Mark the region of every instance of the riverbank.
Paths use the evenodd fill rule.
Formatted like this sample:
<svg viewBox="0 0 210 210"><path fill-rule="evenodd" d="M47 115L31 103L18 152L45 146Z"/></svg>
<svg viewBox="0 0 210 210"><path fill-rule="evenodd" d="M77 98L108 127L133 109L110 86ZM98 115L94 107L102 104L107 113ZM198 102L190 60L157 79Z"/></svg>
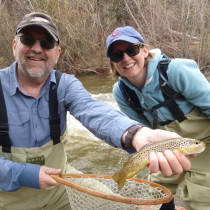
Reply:
<svg viewBox="0 0 210 210"><path fill-rule="evenodd" d="M0 56L4 57L4 63L3 67L8 65L14 60L11 45L15 35L15 30L19 22L25 14L30 12L39 11L50 15L59 29L60 45L62 52L56 68L63 72L72 73L76 74L84 71L84 73L93 72L97 73L106 72L110 65L109 60L106 56L106 37L117 27L129 25L134 27L143 35L146 43L150 45L150 48L160 48L162 52L172 58L190 58L196 60L202 68L207 68L210 64L210 30L209 19L210 1L201 1L198 5L197 1L163 1L159 0L153 1L134 1L130 0L120 1L88 1L80 0L72 1L44 0L40 1L34 0L16 0L8 1L3 0L0 5L0 20L7 20L0 23Z"/></svg>

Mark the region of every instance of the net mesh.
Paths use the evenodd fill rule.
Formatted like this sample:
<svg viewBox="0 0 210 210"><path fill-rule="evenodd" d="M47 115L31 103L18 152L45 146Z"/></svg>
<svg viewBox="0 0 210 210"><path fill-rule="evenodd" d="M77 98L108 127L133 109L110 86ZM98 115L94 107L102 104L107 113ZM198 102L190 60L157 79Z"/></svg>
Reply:
<svg viewBox="0 0 210 210"><path fill-rule="evenodd" d="M106 209L113 210L131 210L135 209L148 210L154 210L159 209L162 203L167 203L172 199L172 195L170 191L166 188L160 185L150 182L136 178L134 178L127 180L123 188L119 191L116 183L112 180L111 176L107 175L97 175L79 174L69 175L65 174L56 179L59 182L66 185L66 188L68 195L71 207L74 210L102 210Z"/></svg>

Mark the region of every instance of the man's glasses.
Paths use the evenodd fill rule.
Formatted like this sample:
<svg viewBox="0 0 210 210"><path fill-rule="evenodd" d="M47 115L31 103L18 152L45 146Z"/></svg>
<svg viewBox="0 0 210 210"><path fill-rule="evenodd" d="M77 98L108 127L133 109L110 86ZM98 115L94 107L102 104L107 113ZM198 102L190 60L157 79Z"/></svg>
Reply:
<svg viewBox="0 0 210 210"><path fill-rule="evenodd" d="M119 62L123 60L124 54L125 53L129 56L135 56L140 52L140 48L144 47L143 46L142 44L136 44L138 45L134 45L130 47L129 47L123 51L119 51L115 53L111 53L110 56L109 55L111 61L115 63Z"/></svg>
<svg viewBox="0 0 210 210"><path fill-rule="evenodd" d="M37 39L32 36L28 34L22 34L24 35L19 35L21 43L27 46L33 46L35 44L36 40L39 40L40 42L40 44L43 49L48 49L46 50L53 49L55 45L55 40L53 38L49 38Z"/></svg>

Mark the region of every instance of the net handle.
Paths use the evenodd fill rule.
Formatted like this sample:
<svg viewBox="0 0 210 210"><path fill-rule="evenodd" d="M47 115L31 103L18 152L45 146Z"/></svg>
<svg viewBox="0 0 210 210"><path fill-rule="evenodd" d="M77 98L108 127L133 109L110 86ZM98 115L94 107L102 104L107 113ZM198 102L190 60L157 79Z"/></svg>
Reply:
<svg viewBox="0 0 210 210"><path fill-rule="evenodd" d="M137 198L132 198L121 196L111 194L107 194L97 191L91 189L77 184L73 182L64 179L68 177L77 178L97 178L108 179L112 179L112 175L98 174L60 174L58 175L50 175L53 179L60 183L77 190L91 195L94 196L118 202L129 203L127 204L144 205L157 205L170 202L172 199L172 194L170 190L163 186L146 180L144 180L137 178L131 178L133 181L141 183L146 183L153 187L155 187L160 188L163 192L167 194L168 195L162 198L153 198L149 199Z"/></svg>

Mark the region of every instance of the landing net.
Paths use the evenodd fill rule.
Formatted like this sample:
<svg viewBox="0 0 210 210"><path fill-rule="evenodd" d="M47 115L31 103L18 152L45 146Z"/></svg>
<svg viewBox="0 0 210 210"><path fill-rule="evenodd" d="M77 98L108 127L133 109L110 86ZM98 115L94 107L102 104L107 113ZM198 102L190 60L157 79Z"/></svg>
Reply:
<svg viewBox="0 0 210 210"><path fill-rule="evenodd" d="M58 182L65 185L66 187L70 203L73 210L131 210L135 209L144 210L155 210L160 208L161 204L171 201L172 197L172 193L165 187L155 183L140 179L136 178L132 178L127 180L125 184L121 190L119 190L117 185L110 175L92 174L62 174L60 175L52 175L53 178Z"/></svg>

